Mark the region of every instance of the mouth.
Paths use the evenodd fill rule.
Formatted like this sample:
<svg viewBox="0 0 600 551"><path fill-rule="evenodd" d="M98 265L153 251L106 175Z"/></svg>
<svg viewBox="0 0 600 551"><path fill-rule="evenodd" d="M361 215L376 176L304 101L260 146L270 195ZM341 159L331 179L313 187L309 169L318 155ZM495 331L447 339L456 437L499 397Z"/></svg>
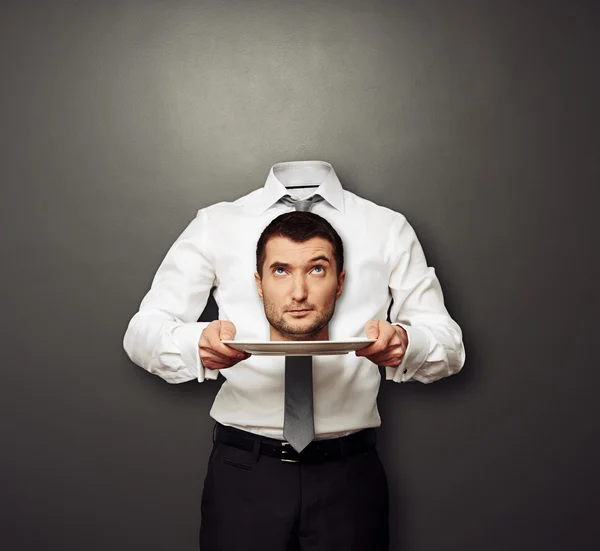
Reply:
<svg viewBox="0 0 600 551"><path fill-rule="evenodd" d="M304 315L312 311L311 309L296 309L294 310L288 310L287 313L297 316Z"/></svg>

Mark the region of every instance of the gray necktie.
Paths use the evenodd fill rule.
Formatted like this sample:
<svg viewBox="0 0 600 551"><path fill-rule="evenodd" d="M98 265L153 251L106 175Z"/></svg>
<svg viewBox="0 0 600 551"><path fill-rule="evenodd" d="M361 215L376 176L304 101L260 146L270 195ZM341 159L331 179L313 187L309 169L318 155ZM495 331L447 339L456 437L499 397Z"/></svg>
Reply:
<svg viewBox="0 0 600 551"><path fill-rule="evenodd" d="M301 452L314 438L313 397L312 356L285 356L285 393L284 426L283 433L284 437L297 452Z"/></svg>
<svg viewBox="0 0 600 551"><path fill-rule="evenodd" d="M285 392L284 425L283 436L297 452L301 452L314 438L313 393L312 366L312 356L285 356ZM324 199L317 195L304 200L294 200L288 196L282 197L282 202L293 207L299 211L309 211L314 203Z"/></svg>
<svg viewBox="0 0 600 551"><path fill-rule="evenodd" d="M283 203L289 206L293 206L297 211L310 211L314 203L324 200L320 195L314 195L306 199L302 200L298 199L297 201L293 199L288 195L285 196L280 199Z"/></svg>

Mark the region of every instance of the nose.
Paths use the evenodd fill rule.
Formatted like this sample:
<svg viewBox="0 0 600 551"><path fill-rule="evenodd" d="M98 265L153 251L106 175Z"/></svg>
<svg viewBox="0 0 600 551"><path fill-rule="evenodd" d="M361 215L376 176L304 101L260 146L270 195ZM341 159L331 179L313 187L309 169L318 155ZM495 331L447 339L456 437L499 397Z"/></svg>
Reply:
<svg viewBox="0 0 600 551"><path fill-rule="evenodd" d="M300 274L293 278L292 287L291 297L293 301L297 302L301 302L307 300L308 291L308 287L304 277Z"/></svg>

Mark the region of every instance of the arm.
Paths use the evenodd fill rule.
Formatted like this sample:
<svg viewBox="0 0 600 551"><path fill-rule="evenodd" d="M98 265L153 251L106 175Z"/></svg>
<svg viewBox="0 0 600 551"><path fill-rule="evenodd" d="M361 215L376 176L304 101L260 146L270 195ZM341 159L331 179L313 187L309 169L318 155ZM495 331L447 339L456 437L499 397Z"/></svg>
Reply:
<svg viewBox="0 0 600 551"><path fill-rule="evenodd" d="M215 281L214 268L206 248L205 213L201 210L171 247L156 273L149 291L143 299L138 312L132 318L126 331L123 342L124 348L131 360L151 373L159 376L170 383L180 383L196 379L201 382L207 379L216 379L219 371L204 368L200 359L198 346L201 333L210 324L197 321L207 302L210 291Z"/></svg>
<svg viewBox="0 0 600 551"><path fill-rule="evenodd" d="M390 245L395 256L395 262L390 277L389 285L393 300L390 316L392 324L401 326L406 332L408 339L408 345L401 363L398 367L386 367L386 378L398 382L405 382L412 379L424 383L430 383L445 377L458 373L464 365L465 355L461 329L451 317L445 307L442 290L433 268L427 266L423 250L413 229L403 216L398 215L390 240Z"/></svg>

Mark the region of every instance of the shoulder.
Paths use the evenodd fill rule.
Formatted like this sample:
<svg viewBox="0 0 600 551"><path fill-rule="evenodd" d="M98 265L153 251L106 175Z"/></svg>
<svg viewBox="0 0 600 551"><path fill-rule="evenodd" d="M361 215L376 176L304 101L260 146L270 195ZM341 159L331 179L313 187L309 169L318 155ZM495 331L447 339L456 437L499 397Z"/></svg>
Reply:
<svg viewBox="0 0 600 551"><path fill-rule="evenodd" d="M198 210L195 218L204 223L218 223L219 221L228 222L249 212L256 206L262 190L261 187L233 201L223 201L209 205Z"/></svg>
<svg viewBox="0 0 600 551"><path fill-rule="evenodd" d="M344 200L345 210L350 214L360 213L383 223L397 225L401 226L408 223L405 216L401 213L359 196L352 192L344 190Z"/></svg>

